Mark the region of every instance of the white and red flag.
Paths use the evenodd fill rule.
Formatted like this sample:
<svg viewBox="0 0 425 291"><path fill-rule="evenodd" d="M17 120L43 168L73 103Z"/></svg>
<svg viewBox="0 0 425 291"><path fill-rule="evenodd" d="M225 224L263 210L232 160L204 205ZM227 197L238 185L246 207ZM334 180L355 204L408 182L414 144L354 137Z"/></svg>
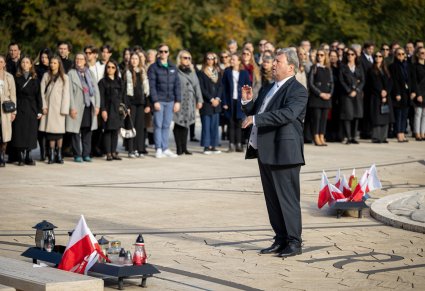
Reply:
<svg viewBox="0 0 425 291"><path fill-rule="evenodd" d="M340 169L338 169L335 179L335 187L337 188L343 193L345 197L350 197L352 193L349 184L346 179L345 175L341 175Z"/></svg>
<svg viewBox="0 0 425 291"><path fill-rule="evenodd" d="M367 185L365 187L365 193L368 193L378 189L382 189L382 185L377 175L377 171L376 166L374 163L368 171Z"/></svg>
<svg viewBox="0 0 425 291"><path fill-rule="evenodd" d="M346 201L347 199L339 189L330 183L329 182L325 172L323 170L322 174L321 185L321 189L319 193L318 202L318 207L321 208L327 203L331 205L336 202L341 201Z"/></svg>
<svg viewBox="0 0 425 291"><path fill-rule="evenodd" d="M88 270L97 262L99 255L105 258L99 245L97 241L87 225L83 215L81 217L71 236L62 258L58 268L64 270L82 274L87 274Z"/></svg>
<svg viewBox="0 0 425 291"><path fill-rule="evenodd" d="M355 168L354 168L351 175L350 175L348 183L349 187L351 188L353 187L353 183L354 183L356 179Z"/></svg>

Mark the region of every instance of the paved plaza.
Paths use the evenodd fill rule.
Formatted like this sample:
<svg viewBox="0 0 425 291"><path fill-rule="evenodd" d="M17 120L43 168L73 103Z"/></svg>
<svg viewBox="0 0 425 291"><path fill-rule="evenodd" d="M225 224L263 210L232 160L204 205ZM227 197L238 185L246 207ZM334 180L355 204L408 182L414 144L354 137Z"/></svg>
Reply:
<svg viewBox="0 0 425 291"><path fill-rule="evenodd" d="M73 229L82 213L93 233L111 240L118 239L124 248L129 249L139 233L144 234L149 261L162 272L147 280L149 290L407 290L412 289L425 290L425 235L387 226L371 217L368 210L363 212L363 219L347 215L337 220L335 212L326 206L320 211L317 207L317 198L320 185L321 171L325 169L331 181L339 167L348 178L353 166L359 176L375 162L384 188L373 193L368 205L385 196L410 191L425 192L425 142L398 143L391 139L388 145L363 141L358 145L331 144L327 147L305 146L306 166L302 167L301 182L304 245L302 255L285 259L258 254L259 249L269 246L274 235L269 224L261 186L257 162L253 160L246 161L241 153L213 155L203 155L198 144L190 143L194 156L182 156L175 159L154 159L152 149L146 158L108 162L97 158L91 163L76 164L67 158L64 165L49 165L38 162L36 167L8 165L0 171L0 256L29 261L19 255L34 242L34 225L44 219L56 224L57 244L67 245L68 231ZM139 290L138 280L125 280L125 290ZM117 290L116 282L109 280L105 282L105 290Z"/></svg>

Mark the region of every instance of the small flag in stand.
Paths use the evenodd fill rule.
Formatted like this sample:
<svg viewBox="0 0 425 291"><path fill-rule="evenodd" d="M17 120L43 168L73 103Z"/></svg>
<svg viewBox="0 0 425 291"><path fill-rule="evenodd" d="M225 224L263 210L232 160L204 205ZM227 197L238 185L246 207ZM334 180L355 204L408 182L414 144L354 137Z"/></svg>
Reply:
<svg viewBox="0 0 425 291"><path fill-rule="evenodd" d="M348 183L349 187L353 190L353 186L355 187L356 185L354 184L357 184L357 179L355 173L355 168L354 168L351 175L350 175Z"/></svg>
<svg viewBox="0 0 425 291"><path fill-rule="evenodd" d="M341 175L340 169L338 169L335 179L335 187L339 189L344 195L346 197L350 197L352 193L349 184L346 179L345 175Z"/></svg>
<svg viewBox="0 0 425 291"><path fill-rule="evenodd" d="M377 175L377 171L376 166L374 163L369 170L368 173L369 173L367 181L367 185L365 189L366 194L367 193L382 188L382 185Z"/></svg>
<svg viewBox="0 0 425 291"><path fill-rule="evenodd" d="M96 263L99 255L109 262L109 260L104 255L97 241L87 225L83 215L81 217L71 236L58 268L64 270L82 274L87 274L88 270Z"/></svg>
<svg viewBox="0 0 425 291"><path fill-rule="evenodd" d="M326 203L328 203L330 199L330 195L328 187L328 180L325 172L323 170L322 174L321 183L318 200L318 207L319 209L323 207Z"/></svg>

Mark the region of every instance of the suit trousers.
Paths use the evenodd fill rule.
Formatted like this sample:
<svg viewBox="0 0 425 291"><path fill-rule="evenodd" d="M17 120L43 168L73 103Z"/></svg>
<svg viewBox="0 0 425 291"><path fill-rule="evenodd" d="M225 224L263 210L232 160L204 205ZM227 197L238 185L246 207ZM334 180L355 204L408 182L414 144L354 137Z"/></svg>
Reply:
<svg viewBox="0 0 425 291"><path fill-rule="evenodd" d="M89 157L91 152L91 142L92 132L90 127L84 127L80 128L80 133L73 133L72 136L72 146L74 153L75 156L79 157L83 156L84 157ZM82 144L82 148L81 150L81 146Z"/></svg>
<svg viewBox="0 0 425 291"><path fill-rule="evenodd" d="M105 153L110 154L116 153L117 152L118 138L118 130L105 130L103 134L103 141Z"/></svg>
<svg viewBox="0 0 425 291"><path fill-rule="evenodd" d="M291 242L296 243L301 243L302 223L301 219L300 196L300 165L290 166L276 166L263 164L258 158L261 179L267 208L270 222L275 234L275 241L281 243Z"/></svg>

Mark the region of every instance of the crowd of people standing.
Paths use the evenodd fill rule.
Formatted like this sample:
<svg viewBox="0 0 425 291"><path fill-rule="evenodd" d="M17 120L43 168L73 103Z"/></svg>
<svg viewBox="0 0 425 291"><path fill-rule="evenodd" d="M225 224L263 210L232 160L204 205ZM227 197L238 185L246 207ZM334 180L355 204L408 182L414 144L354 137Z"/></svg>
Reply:
<svg viewBox="0 0 425 291"><path fill-rule="evenodd" d="M174 158L180 155L191 155L187 144L189 139L195 142L194 126L198 109L201 121L201 145L204 154L219 154L222 141L228 140L228 152L244 152L249 130L241 128L245 117L241 102L241 91L244 86L252 86L255 97L263 86L274 83L272 75L275 47L271 42L261 39L256 50L252 42L245 42L239 51L237 41L229 40L226 49L219 53L209 52L204 54L201 64L196 65L189 50L178 51L175 64L170 58L170 48L166 43L145 51L139 46L123 49L121 63L112 58L113 50L108 44L98 48L89 44L71 60L72 45L66 42L57 43L56 54L48 48L42 49L36 58L22 54L18 43L10 43L7 56L0 55L0 96L1 100L0 153L0 168L7 162L22 165L36 165L31 151L40 147L40 160L49 163L64 163L63 155L70 155L76 163L91 162L93 157L105 157L107 161L121 160L117 150L120 131L129 158L142 157L147 154L147 143L154 145L156 158ZM300 65L296 79L308 89L309 97L304 129L304 140L318 146L328 146L327 142L343 142L347 144L359 144L359 138L370 139L374 143L388 143L387 138L395 137L399 143L407 142L408 124L415 141L425 140L425 49L422 41L408 42L403 48L399 43L383 44L378 48L372 43L346 45L341 42L324 43L314 50L306 39L293 49L298 55ZM169 136L172 123L177 152L170 151Z"/></svg>

